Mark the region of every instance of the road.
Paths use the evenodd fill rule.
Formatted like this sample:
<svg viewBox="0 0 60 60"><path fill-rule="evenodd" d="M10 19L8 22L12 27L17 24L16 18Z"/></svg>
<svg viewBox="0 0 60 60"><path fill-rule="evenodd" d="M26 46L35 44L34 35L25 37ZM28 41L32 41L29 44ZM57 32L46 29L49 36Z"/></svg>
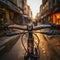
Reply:
<svg viewBox="0 0 60 60"><path fill-rule="evenodd" d="M44 35L38 33L37 35L38 35L39 39L40 39L40 42L39 42L39 49L40 49L40 60L60 60L59 57L60 55L58 53L60 53L60 49L59 48L60 48L60 45L57 44L60 43L58 39L57 43L56 42L57 37L53 38L54 40L50 40L48 41L47 38L50 39L50 38L47 37L46 39ZM12 48L7 47L7 50L9 50L8 52L5 53L3 56L0 57L0 60L23 60L23 56L24 56L25 52L24 48L23 47L21 42L21 35L20 38L16 41L16 43L12 46ZM27 36L24 37L24 43L26 44L26 41L25 40L27 38ZM59 47L56 47L56 43ZM52 45L54 45L52 46ZM51 41L51 42L50 41ZM12 42L13 43L13 42ZM10 44L11 45L11 44ZM10 50L9 50L10 49Z"/></svg>

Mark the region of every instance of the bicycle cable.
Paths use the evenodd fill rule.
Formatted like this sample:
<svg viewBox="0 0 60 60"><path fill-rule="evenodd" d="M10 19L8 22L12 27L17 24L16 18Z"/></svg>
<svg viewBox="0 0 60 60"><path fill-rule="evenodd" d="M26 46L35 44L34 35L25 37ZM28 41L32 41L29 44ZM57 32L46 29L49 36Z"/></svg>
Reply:
<svg viewBox="0 0 60 60"><path fill-rule="evenodd" d="M26 53L28 53L28 52L25 46L24 45L23 40L23 36L27 33L29 33L27 32L23 34L22 34L21 38L21 42L23 46ZM39 44L39 37L34 33L33 33L37 38L38 42L37 47L38 48ZM31 56L38 57L36 56L35 56L31 54ZM38 49L36 49L38 50L40 49ZM40 55L40 52L39 53Z"/></svg>

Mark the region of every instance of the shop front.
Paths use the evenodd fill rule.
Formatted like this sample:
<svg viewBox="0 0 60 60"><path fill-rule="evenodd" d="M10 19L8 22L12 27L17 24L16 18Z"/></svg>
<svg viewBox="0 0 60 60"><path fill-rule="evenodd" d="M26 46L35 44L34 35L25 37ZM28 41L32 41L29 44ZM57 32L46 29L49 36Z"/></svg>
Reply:
<svg viewBox="0 0 60 60"><path fill-rule="evenodd" d="M0 6L0 29L3 25L4 27L4 24L9 23L9 12L5 7L1 8ZM4 35L4 30L0 30L0 36Z"/></svg>
<svg viewBox="0 0 60 60"><path fill-rule="evenodd" d="M0 7L0 20L2 24L8 23L8 25L10 21L8 20L10 19L9 14L9 9L8 11L5 7L3 8Z"/></svg>
<svg viewBox="0 0 60 60"><path fill-rule="evenodd" d="M5 18L6 14L5 16L5 11L0 8L0 26L6 22L6 16Z"/></svg>

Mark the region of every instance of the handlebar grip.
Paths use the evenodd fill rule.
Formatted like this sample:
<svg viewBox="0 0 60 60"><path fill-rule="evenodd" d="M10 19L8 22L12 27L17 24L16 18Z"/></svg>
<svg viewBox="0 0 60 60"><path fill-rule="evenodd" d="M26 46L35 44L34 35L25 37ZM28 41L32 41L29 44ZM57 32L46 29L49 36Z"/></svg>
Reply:
<svg viewBox="0 0 60 60"><path fill-rule="evenodd" d="M55 29L60 30L60 25L55 25L54 23L52 26L51 24L51 29Z"/></svg>

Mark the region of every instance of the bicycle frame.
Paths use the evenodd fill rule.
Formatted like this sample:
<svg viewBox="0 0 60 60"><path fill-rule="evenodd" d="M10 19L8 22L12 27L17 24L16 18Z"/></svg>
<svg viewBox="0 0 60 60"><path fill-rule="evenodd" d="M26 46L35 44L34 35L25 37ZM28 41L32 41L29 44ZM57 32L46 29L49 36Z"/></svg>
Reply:
<svg viewBox="0 0 60 60"><path fill-rule="evenodd" d="M28 59L33 60L37 60L37 57L34 56L34 41L33 34L32 29L33 31L33 26L29 26L27 27L28 31L28 35L27 48L27 54L28 55L24 56L24 60L30 60Z"/></svg>

